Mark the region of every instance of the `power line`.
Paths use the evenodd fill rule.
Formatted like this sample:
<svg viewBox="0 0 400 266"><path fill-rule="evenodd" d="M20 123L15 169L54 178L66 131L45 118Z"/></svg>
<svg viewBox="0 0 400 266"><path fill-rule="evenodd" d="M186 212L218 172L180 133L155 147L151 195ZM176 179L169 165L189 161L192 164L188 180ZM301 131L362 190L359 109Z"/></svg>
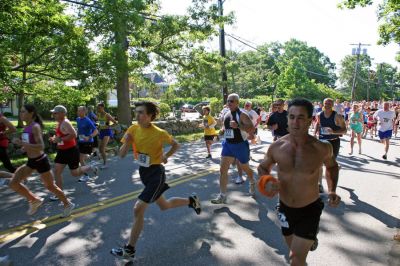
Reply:
<svg viewBox="0 0 400 266"><path fill-rule="evenodd" d="M252 45L251 45L245 41L244 41L245 39L241 37L236 35L235 37L234 35L227 33L224 34L239 42L259 52L263 53L267 53L267 51L264 51ZM328 75L320 73L315 72L305 69L305 73L306 72L316 75L330 78L331 80L335 80L335 79ZM256 45L258 44L252 43Z"/></svg>

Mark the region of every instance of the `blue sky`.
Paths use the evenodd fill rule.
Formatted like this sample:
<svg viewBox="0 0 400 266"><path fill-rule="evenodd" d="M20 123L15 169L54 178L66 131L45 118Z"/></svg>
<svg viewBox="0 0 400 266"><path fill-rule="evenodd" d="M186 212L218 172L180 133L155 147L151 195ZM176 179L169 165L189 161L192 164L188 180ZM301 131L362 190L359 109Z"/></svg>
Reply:
<svg viewBox="0 0 400 266"><path fill-rule="evenodd" d="M378 24L376 13L377 5L351 10L337 8L338 0L225 0L224 5L224 13L234 11L236 18L236 24L226 27L226 32L239 36L253 43L258 44L275 41L284 42L292 38L307 42L308 46L314 46L326 55L340 67L339 63L345 56L351 54L352 48L351 44L359 42L372 45L367 47L369 56L374 57L373 64L385 62L400 68L400 64L395 61L396 52L400 50L399 45L391 44L385 47L377 45L378 37ZM171 14L184 14L191 0L161 0L162 6L162 13ZM237 51L251 49L227 37L226 47ZM218 40L206 44L212 49L218 49Z"/></svg>

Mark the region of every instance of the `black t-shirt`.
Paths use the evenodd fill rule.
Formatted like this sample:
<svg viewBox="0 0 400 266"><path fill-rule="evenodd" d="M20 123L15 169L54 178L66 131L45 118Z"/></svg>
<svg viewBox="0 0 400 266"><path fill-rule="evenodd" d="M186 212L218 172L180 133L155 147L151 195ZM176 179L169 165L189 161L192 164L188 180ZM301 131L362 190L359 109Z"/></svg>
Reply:
<svg viewBox="0 0 400 266"><path fill-rule="evenodd" d="M287 115L288 117L288 113L285 109L282 113L276 112L273 113L269 118L267 125L271 126L275 124L279 125L277 126L279 127L275 130L274 131L274 135L283 136L289 133L288 132L287 128L288 126L288 120Z"/></svg>

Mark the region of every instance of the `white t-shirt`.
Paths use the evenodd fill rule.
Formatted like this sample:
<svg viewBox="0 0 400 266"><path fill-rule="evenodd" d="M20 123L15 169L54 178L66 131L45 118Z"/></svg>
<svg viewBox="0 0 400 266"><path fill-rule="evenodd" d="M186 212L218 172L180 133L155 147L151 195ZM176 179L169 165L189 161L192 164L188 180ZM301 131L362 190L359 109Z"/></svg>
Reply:
<svg viewBox="0 0 400 266"><path fill-rule="evenodd" d="M263 111L260 112L261 119L262 121L266 121L268 116L267 112Z"/></svg>
<svg viewBox="0 0 400 266"><path fill-rule="evenodd" d="M344 108L342 104L340 102L339 104L335 104L334 107L334 112L335 110L338 114L343 115L343 110Z"/></svg>
<svg viewBox="0 0 400 266"><path fill-rule="evenodd" d="M243 111L245 111L249 116L252 121L254 126L257 124L258 117L259 117L256 111L252 110L250 110L248 111L243 109Z"/></svg>
<svg viewBox="0 0 400 266"><path fill-rule="evenodd" d="M393 120L395 117L395 112L391 110L387 111L385 111L382 109L381 109L376 112L375 111L374 118L378 121L377 125L377 129L382 132L388 131L389 130L393 130Z"/></svg>

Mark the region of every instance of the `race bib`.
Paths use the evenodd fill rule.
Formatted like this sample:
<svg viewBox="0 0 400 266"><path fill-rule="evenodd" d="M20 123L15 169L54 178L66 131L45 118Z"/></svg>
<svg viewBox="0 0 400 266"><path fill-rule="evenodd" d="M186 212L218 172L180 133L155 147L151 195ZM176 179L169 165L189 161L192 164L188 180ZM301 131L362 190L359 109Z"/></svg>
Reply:
<svg viewBox="0 0 400 266"><path fill-rule="evenodd" d="M29 133L22 133L21 138L22 142L25 143L30 143L29 138Z"/></svg>
<svg viewBox="0 0 400 266"><path fill-rule="evenodd" d="M322 127L321 130L321 134L325 135L329 135L330 133L330 129L332 128L328 127Z"/></svg>
<svg viewBox="0 0 400 266"><path fill-rule="evenodd" d="M226 129L224 135L225 139L233 139L234 137L234 133L232 129Z"/></svg>
<svg viewBox="0 0 400 266"><path fill-rule="evenodd" d="M81 141L85 141L85 135L79 135L79 140Z"/></svg>
<svg viewBox="0 0 400 266"><path fill-rule="evenodd" d="M205 120L203 122L204 127L208 127L208 122L209 121Z"/></svg>
<svg viewBox="0 0 400 266"><path fill-rule="evenodd" d="M60 146L64 145L64 143L61 139L61 137L57 143L58 146Z"/></svg>
<svg viewBox="0 0 400 266"><path fill-rule="evenodd" d="M149 167L150 165L150 156L147 156L149 155L139 153L138 156L137 163L141 166L145 167Z"/></svg>
<svg viewBox="0 0 400 266"><path fill-rule="evenodd" d="M278 218L280 222L281 227L285 228L289 228L289 225L286 219L286 217L283 213L278 211L277 213L278 217Z"/></svg>
<svg viewBox="0 0 400 266"><path fill-rule="evenodd" d="M388 123L390 120L387 118L383 118L383 122L386 123Z"/></svg>
<svg viewBox="0 0 400 266"><path fill-rule="evenodd" d="M106 125L106 121L99 121L99 125L101 126L105 126Z"/></svg>

